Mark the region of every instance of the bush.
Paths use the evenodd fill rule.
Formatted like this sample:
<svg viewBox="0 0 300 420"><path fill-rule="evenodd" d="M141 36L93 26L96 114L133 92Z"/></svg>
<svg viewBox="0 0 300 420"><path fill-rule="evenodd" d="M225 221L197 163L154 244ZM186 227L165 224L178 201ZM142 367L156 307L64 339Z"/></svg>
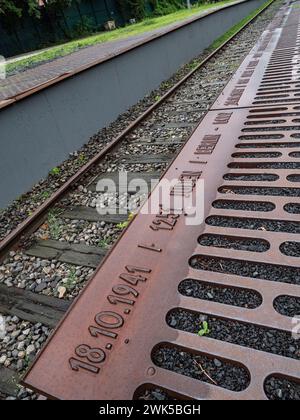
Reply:
<svg viewBox="0 0 300 420"><path fill-rule="evenodd" d="M117 5L122 16L125 21L129 21L129 19L133 18L137 20L142 20L146 15L146 7L145 0L117 0Z"/></svg>
<svg viewBox="0 0 300 420"><path fill-rule="evenodd" d="M182 9L185 7L184 2L179 0L150 0L150 4L153 10L153 14L156 16L160 16L165 15L176 12L177 10Z"/></svg>
<svg viewBox="0 0 300 420"><path fill-rule="evenodd" d="M82 16L81 21L77 23L73 26L72 35L72 37L78 37L85 36L90 34L96 30L95 25L93 24L91 19L86 16Z"/></svg>

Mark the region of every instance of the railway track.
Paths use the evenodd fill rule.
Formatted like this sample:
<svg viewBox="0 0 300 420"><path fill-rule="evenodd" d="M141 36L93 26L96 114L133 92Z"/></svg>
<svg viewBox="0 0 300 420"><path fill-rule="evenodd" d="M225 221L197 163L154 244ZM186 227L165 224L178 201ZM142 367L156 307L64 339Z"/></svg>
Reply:
<svg viewBox="0 0 300 420"><path fill-rule="evenodd" d="M104 309L107 304L104 292L113 286L104 282L105 272L110 279L121 267L128 284L141 286L142 290L124 284L115 286L109 302L125 311L122 316L116 312L107 318L99 316L96 336L110 337L109 342L91 354L94 365L85 361L89 357L87 344L77 344L75 357L69 357L73 371L66 372L66 381L81 368L90 370L92 380L97 380L98 363L108 359L99 377L115 370L126 377L126 360L130 366L132 350L140 356L143 352L137 337L155 302L159 306L151 324L156 326L168 311L167 324L157 332L150 329L149 336L143 344L150 352L144 370L138 373L134 369L132 388L125 384L117 397L137 396L141 398L184 397L235 398L238 390L242 397L263 397L262 377L271 373L272 363L277 362L285 375L297 377L296 361L299 349L287 334L291 322L290 318L279 316L289 306L289 317L296 315L299 302L297 283L297 242L287 240L286 233L297 233L297 217L278 209L279 205L297 210L297 188L290 182L297 182L297 128L297 89L290 88L287 97L281 86L289 82L297 85L296 66L292 49L297 47L288 32L299 23L291 23L290 7L284 7L250 55L252 66L246 60L165 174L167 179L180 168L194 181L203 175L207 183L205 213L208 217L203 229L187 228L181 218L168 216L164 224L159 216L153 223L148 216L139 215L118 243L83 293L26 378L26 383L50 396L66 398L79 396L75 379L72 386L66 387L64 381L56 390L44 384L48 351L55 367L56 360L51 347L61 345L59 338L75 325L69 319L93 308L93 295L99 297ZM105 196L107 206L113 204L113 197L95 189L103 173L111 173L110 178L118 183L117 171L127 170L133 180L138 175L148 186L150 179L159 177L213 102L214 96L226 83L220 84L220 78L231 76L247 51L247 46L240 41L239 48L230 51L230 42L226 47L231 55L230 71L220 65L220 55L213 58L219 62L218 70L211 77L210 88L215 87L203 104L200 87L202 66L181 85L141 124L130 130L117 149L105 151L95 173L86 173L85 182L63 197L42 226L43 216L48 207L39 210L28 226L33 233L26 241L23 248L14 250L3 264L2 279L10 292L0 306L4 312L28 322L36 322L52 328L69 304L52 296L73 300L105 256L108 238L115 240L128 222L128 214L100 216L94 208L98 199ZM284 389L282 396L298 395L297 385L275 374L267 385L270 398L280 397L278 381L287 381L289 392ZM170 240L165 231L160 232L161 224L170 227L173 242L180 246L179 238L187 245L180 258L182 267L169 268L178 256L178 248L169 250L171 257L163 254ZM262 337L263 348L235 337L243 336L242 327L248 321L254 335ZM215 342L185 333L196 332L207 321ZM220 133L206 140L193 161L190 155L202 136L209 136L217 127ZM283 350L274 350L266 337L273 336L279 329ZM245 360L260 358L264 367L259 371L253 362L244 367ZM216 189L226 171L231 150L233 159L215 200ZM3 254L19 236L22 230L12 235L4 245ZM278 275L273 293L264 280L271 280ZM144 299L144 310L138 306L141 292L149 293ZM258 92L254 99L247 92L247 82L252 93L254 85ZM291 267L284 280L282 261ZM171 296L159 303L159 298L165 289ZM181 298L172 284L177 277ZM220 330L225 331L222 345L218 344ZM130 317L134 316L129 330L124 318ZM254 64L258 67L266 76L262 81ZM271 310L272 298L276 301L277 313ZM241 274L241 261L247 259L244 269L245 275ZM195 251L199 230L203 230L198 247ZM193 379L183 381L176 371ZM157 272L166 280L162 289ZM188 279L186 262L190 259L191 268ZM70 349L74 343L64 339L64 345ZM150 235L146 228L150 223L155 229ZM287 143L285 129L293 132ZM19 297L15 295L10 286L17 286ZM139 254L138 264L128 262ZM286 252L280 255L273 242ZM103 396L112 392L108 384ZM128 200L120 196L118 204ZM225 316L229 325L221 324ZM160 341L169 344L156 347ZM201 315L198 300L190 297L201 299ZM272 51L279 37L278 48ZM236 139L242 139L235 149ZM283 198L293 196L293 202ZM149 288L148 277L153 277ZM73 394L65 395L66 388ZM265 318L270 314L274 321ZM213 200L213 210L208 211ZM251 235L247 229L256 230ZM253 273L256 280L249 280ZM235 276L240 275L238 285ZM273 261L280 258L277 265Z"/></svg>
<svg viewBox="0 0 300 420"><path fill-rule="evenodd" d="M238 42L240 34L244 33L242 28L210 55L203 54L178 72L174 77L162 84L161 89L149 98L148 97L137 106L119 118L117 123L95 135L80 151L76 152L59 168L53 168L59 170L58 175L56 172L50 173L47 180L43 180L30 191L6 209L0 213L0 259L7 254L8 249L19 241L20 236L31 230L33 225L38 223L38 217L42 218L55 203L59 199L84 176L88 175L88 170L92 170L108 153L112 148L119 145L133 129L137 127L157 109L161 109L161 105L188 80L196 73L204 67L206 63L217 59L218 53L229 46L231 41ZM215 86L211 85L211 97L209 101L201 95L201 102L204 98L204 110L207 110L224 83L224 81L217 80ZM185 106L186 112L200 112L199 108L194 111L192 99L189 107ZM249 48L249 38L242 40L245 53ZM232 74L232 70L226 73L222 71L221 76L227 79ZM258 31L252 34L250 29L249 35L254 43ZM246 27L257 18L255 17L244 26ZM199 114L194 120L194 127L199 118ZM172 113L182 110L178 107ZM182 116L177 118L178 122L182 120ZM79 171L75 171L77 167L81 167ZM86 165L81 164L88 161ZM244 54L242 49L240 54ZM49 199L44 199L50 195ZM237 59L241 58L239 54Z"/></svg>

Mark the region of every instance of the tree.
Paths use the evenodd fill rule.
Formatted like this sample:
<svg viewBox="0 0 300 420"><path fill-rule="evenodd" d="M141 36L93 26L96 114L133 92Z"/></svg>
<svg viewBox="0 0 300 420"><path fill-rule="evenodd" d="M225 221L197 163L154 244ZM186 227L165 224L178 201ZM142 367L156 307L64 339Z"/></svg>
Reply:
<svg viewBox="0 0 300 420"><path fill-rule="evenodd" d="M45 4L45 15L48 21L49 25L53 28L52 32L55 33L58 31L54 28L58 28L65 38L70 39L71 37L71 31L66 20L65 19L64 10L72 5L72 2L78 0L44 0ZM64 23L63 25L62 20Z"/></svg>
<svg viewBox="0 0 300 420"><path fill-rule="evenodd" d="M49 8L53 8L62 9L70 7L72 3L75 0L45 0L45 7L49 9Z"/></svg>
<svg viewBox="0 0 300 420"><path fill-rule="evenodd" d="M16 18L20 18L22 15L22 8L18 7L17 3L19 2L12 0L0 0L0 15L11 16L11 17L15 16Z"/></svg>
<svg viewBox="0 0 300 420"><path fill-rule="evenodd" d="M132 12L134 15L133 17L139 20L143 19L145 16L145 0L128 0L129 6L131 8Z"/></svg>
<svg viewBox="0 0 300 420"><path fill-rule="evenodd" d="M175 12L176 11L185 7L186 3L186 0L149 0L150 5L152 9L154 15L164 15Z"/></svg>
<svg viewBox="0 0 300 420"><path fill-rule="evenodd" d="M3 15L7 17L13 18L21 18L23 15L24 11L27 11L30 15L34 16L39 17L39 9L38 2L35 0L29 0L26 2L24 2L20 0L0 0L0 15Z"/></svg>
<svg viewBox="0 0 300 420"><path fill-rule="evenodd" d="M117 0L117 4L120 11L125 21L129 20L130 18L134 18L138 20L144 19L145 15L145 0Z"/></svg>
<svg viewBox="0 0 300 420"><path fill-rule="evenodd" d="M40 8L38 0L28 0L25 2L21 0L0 0L0 15L5 15L3 16L10 17L21 18L24 14L24 12L28 12L29 15L34 16L40 18ZM44 0L44 8L51 10L59 10L67 8L71 6L72 2L80 2L80 0Z"/></svg>
<svg viewBox="0 0 300 420"><path fill-rule="evenodd" d="M16 29L15 31L17 21L22 17L23 11L22 5L20 5L20 2L16 0L0 0L0 16L2 25L6 30L9 34L14 35L13 39L19 49L22 50L22 43L18 35Z"/></svg>
<svg viewBox="0 0 300 420"><path fill-rule="evenodd" d="M33 16L37 18L40 18L41 14L40 12L40 8L37 0L28 0L28 11L29 15Z"/></svg>

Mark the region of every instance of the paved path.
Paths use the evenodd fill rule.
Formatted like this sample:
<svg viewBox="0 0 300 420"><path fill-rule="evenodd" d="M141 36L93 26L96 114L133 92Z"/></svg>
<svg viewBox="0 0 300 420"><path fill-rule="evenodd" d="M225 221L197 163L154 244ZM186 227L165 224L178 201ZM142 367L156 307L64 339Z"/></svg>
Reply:
<svg viewBox="0 0 300 420"><path fill-rule="evenodd" d="M42 64L34 68L24 71L0 81L0 106L5 104L5 101L13 99L17 96L32 90L65 75L79 71L83 67L88 67L94 64L103 62L113 56L120 54L128 49L152 39L169 32L201 17L211 13L216 10L227 6L221 6L217 6L196 14L184 20L163 27L155 30L143 33L137 36L133 36L115 41L107 42L84 48L68 55L54 60L48 63ZM233 3L238 3L242 1L237 1Z"/></svg>

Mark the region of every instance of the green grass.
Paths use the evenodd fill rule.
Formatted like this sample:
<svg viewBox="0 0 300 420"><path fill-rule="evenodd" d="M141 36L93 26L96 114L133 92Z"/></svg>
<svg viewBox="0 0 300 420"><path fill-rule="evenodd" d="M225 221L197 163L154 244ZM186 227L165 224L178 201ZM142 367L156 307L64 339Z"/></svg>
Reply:
<svg viewBox="0 0 300 420"><path fill-rule="evenodd" d="M59 175L61 170L59 169L61 168L55 167L51 169L50 173L54 176Z"/></svg>
<svg viewBox="0 0 300 420"><path fill-rule="evenodd" d="M216 40L214 42L209 48L209 51L213 51L217 49L218 48L231 37L235 34L246 24L259 12L273 2L273 0L269 0L257 9L255 10L249 15L243 19L237 24L235 25L228 31L223 35Z"/></svg>
<svg viewBox="0 0 300 420"><path fill-rule="evenodd" d="M71 41L67 43L56 46L32 57L25 58L15 62L7 64L6 69L7 73L18 71L28 67L52 60L59 57L65 56L81 48L105 42L126 38L130 36L138 35L148 31L154 30L165 26L185 19L197 13L203 12L212 8L224 6L224 5L235 2L232 0L225 0L217 3L207 4L192 7L192 9L183 9L165 16L152 17L136 24L130 25L108 32L103 32L80 39Z"/></svg>
<svg viewBox="0 0 300 420"><path fill-rule="evenodd" d="M50 234L51 239L58 240L60 239L62 228L59 221L59 214L60 212L56 209L49 211L48 216L47 222Z"/></svg>
<svg viewBox="0 0 300 420"><path fill-rule="evenodd" d="M63 286L68 290L69 290L75 287L75 286L78 281L78 279L76 273L76 268L74 267L70 267L70 270L68 276L65 281L62 282L61 286Z"/></svg>
<svg viewBox="0 0 300 420"><path fill-rule="evenodd" d="M100 239L102 240L99 240L98 245L98 247L105 249L107 249L109 247L109 243L104 239Z"/></svg>
<svg viewBox="0 0 300 420"><path fill-rule="evenodd" d="M198 335L200 336L204 336L209 334L210 333L210 329L209 328L208 323L207 321L203 321L201 327L202 328L198 331Z"/></svg>
<svg viewBox="0 0 300 420"><path fill-rule="evenodd" d="M134 214L129 212L127 221L125 221L116 225L117 228L122 230L126 228L133 219L134 218Z"/></svg>

